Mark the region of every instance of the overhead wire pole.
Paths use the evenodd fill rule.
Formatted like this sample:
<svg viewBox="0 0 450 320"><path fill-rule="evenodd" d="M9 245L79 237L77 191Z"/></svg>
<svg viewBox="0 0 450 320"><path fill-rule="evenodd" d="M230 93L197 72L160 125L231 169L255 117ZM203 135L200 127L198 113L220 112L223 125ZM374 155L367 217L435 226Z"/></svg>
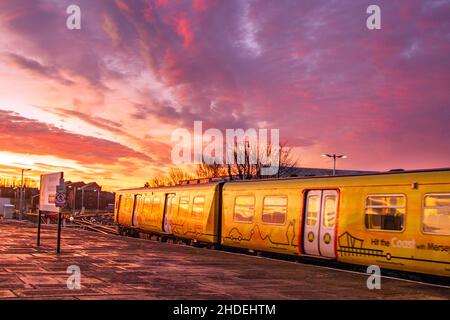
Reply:
<svg viewBox="0 0 450 320"><path fill-rule="evenodd" d="M19 220L21 221L23 217L23 211L24 189L24 171L29 171L32 169L26 169L22 168L21 171L21 182L19 198Z"/></svg>
<svg viewBox="0 0 450 320"><path fill-rule="evenodd" d="M96 192L97 190L97 212L99 212L100 195L100 190L97 189Z"/></svg>
<svg viewBox="0 0 450 320"><path fill-rule="evenodd" d="M326 157L333 158L333 176L336 175L336 162L337 158L341 158L344 159L348 157L345 155L328 154L322 154L322 157Z"/></svg>
<svg viewBox="0 0 450 320"><path fill-rule="evenodd" d="M81 203L81 212L85 213L84 212L84 188L82 187L80 188L82 192Z"/></svg>
<svg viewBox="0 0 450 320"><path fill-rule="evenodd" d="M66 188L63 175L62 173L59 184L56 188L56 195L55 204L57 208L58 206L58 224L57 231L58 229L57 238L57 251L56 249L57 254L61 254L61 227L63 218L62 215L62 211L66 203Z"/></svg>

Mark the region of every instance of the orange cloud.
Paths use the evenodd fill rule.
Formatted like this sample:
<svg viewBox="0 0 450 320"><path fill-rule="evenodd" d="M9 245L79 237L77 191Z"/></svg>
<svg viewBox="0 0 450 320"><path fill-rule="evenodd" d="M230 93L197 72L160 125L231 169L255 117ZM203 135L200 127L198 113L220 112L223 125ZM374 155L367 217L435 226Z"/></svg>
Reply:
<svg viewBox="0 0 450 320"><path fill-rule="evenodd" d="M44 123L23 117L13 112L0 110L0 139L3 151L8 151L17 153L41 155L51 155L65 159L71 159L80 163L91 164L113 164L118 162L122 158L133 158L144 161L150 162L151 158L146 155L121 144L107 140L79 134L72 133L49 124Z"/></svg>

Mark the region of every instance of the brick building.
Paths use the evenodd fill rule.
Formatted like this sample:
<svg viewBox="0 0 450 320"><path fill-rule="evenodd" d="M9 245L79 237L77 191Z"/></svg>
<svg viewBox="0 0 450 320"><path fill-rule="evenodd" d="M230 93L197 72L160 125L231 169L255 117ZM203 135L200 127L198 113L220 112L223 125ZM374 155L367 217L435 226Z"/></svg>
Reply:
<svg viewBox="0 0 450 320"><path fill-rule="evenodd" d="M97 210L104 211L108 209L108 205L114 203L115 194L110 192L102 191L102 187L95 182L88 183L80 182L72 182L68 181L66 184L67 200L66 209L76 211L80 211L83 207L87 210Z"/></svg>

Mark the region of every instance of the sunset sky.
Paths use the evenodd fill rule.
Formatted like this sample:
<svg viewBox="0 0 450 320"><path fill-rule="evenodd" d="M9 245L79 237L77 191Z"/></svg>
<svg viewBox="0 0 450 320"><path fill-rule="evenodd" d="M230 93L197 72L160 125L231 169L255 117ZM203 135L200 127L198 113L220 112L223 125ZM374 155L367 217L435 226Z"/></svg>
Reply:
<svg viewBox="0 0 450 320"><path fill-rule="evenodd" d="M0 0L0 176L17 174L19 167L32 168L26 175L37 178L43 172L64 171L67 180L98 181L108 189L143 185L151 176L162 172L171 165L171 133L176 127L192 130L194 120L203 120L203 128L279 128L282 140L294 147L303 167L332 167L330 161L319 156L323 153L345 153L349 158L339 162L339 168L377 170L450 167L450 0L329 1L209 0L110 0ZM382 30L368 30L366 8L371 4L380 5L382 13ZM66 8L71 4L79 4L82 14L82 30L68 30Z"/></svg>

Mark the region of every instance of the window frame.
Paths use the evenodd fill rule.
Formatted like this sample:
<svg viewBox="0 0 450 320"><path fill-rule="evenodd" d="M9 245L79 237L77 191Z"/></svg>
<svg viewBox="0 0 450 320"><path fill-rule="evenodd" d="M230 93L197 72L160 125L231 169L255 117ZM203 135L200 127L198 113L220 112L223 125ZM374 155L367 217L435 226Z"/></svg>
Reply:
<svg viewBox="0 0 450 320"><path fill-rule="evenodd" d="M312 194L308 192L311 191L320 191L318 190L307 190L306 197L305 196L304 208L305 206L304 212L305 222L304 222L306 226L315 227L316 227L318 223L320 228L321 223L320 218L321 214L321 210L322 204L321 202L322 196L318 196L317 194ZM319 199L319 208L317 214L316 221L317 222L313 225L308 224L308 210L309 198L312 197L318 197Z"/></svg>
<svg viewBox="0 0 450 320"><path fill-rule="evenodd" d="M186 218L191 212L190 207L191 209L191 198L189 195L185 196L186 195L181 195L179 196L178 205L178 209L177 216ZM181 206L182 199L186 199L186 198L188 199L187 204L187 208L184 213L186 214L180 216ZM186 202L183 203L186 204Z"/></svg>
<svg viewBox="0 0 450 320"><path fill-rule="evenodd" d="M382 194L369 194L365 197L364 202L363 224L366 231L377 232L399 233L404 233L406 229L407 221L408 203L408 199L406 194L402 193L398 193L388 194L384 193ZM405 203L404 207L397 206L396 208L404 208L405 211L404 216L402 230L395 230L375 229L367 228L365 220L366 214L367 205L367 201L369 197L376 197L374 196L379 196L392 197L399 196L404 197L405 201ZM372 208L374 207L370 207L368 208Z"/></svg>
<svg viewBox="0 0 450 320"><path fill-rule="evenodd" d="M236 195L234 198L233 210L232 212L233 222L238 223L240 223L253 224L255 219L256 211L256 197L253 195ZM236 201L238 197L249 197L253 198L253 213L252 220L250 221L245 221L237 220L235 219L235 215ZM246 206L249 207L251 206Z"/></svg>
<svg viewBox="0 0 450 320"><path fill-rule="evenodd" d="M123 211L124 212L128 214L132 214L133 210L134 200L131 195L127 195L125 198L124 204Z"/></svg>
<svg viewBox="0 0 450 320"><path fill-rule="evenodd" d="M336 228L338 222L339 204L339 193L333 194L323 195L323 193L322 193L320 209L320 214L322 218L320 223L319 228ZM322 204L326 205L326 199L329 197L334 197L335 199L334 223L333 226L326 226L325 223L325 217L326 219L325 211L323 211Z"/></svg>
<svg viewBox="0 0 450 320"><path fill-rule="evenodd" d="M144 196L143 199L142 211L144 214L146 205L146 202L149 210L147 213L149 216L152 215L153 200L153 196L151 195L149 196ZM146 201L149 200L148 202Z"/></svg>
<svg viewBox="0 0 450 320"><path fill-rule="evenodd" d="M286 225L287 217L289 210L289 197L286 195L267 195L263 197L261 213L261 222L262 224L271 225L284 226ZM264 202L267 197L279 197L286 198L286 211L284 215L284 222L282 223L264 222L263 219L264 210L265 206ZM256 203L255 206L256 208Z"/></svg>
<svg viewBox="0 0 450 320"><path fill-rule="evenodd" d="M426 235L439 236L450 236L450 232L448 233L433 233L424 231L423 227L424 215L426 206L425 205L425 198L428 196L434 196L445 195L450 196L450 192L446 193L427 193L423 195L422 202L421 214L420 229L421 233Z"/></svg>
<svg viewBox="0 0 450 320"><path fill-rule="evenodd" d="M190 215L190 218L194 220L200 221L204 219L205 212L206 196L204 195L197 195L192 198L192 206L191 206L189 211ZM193 215L195 203L195 199L198 198L203 198L203 206L202 215L201 217L195 216Z"/></svg>

